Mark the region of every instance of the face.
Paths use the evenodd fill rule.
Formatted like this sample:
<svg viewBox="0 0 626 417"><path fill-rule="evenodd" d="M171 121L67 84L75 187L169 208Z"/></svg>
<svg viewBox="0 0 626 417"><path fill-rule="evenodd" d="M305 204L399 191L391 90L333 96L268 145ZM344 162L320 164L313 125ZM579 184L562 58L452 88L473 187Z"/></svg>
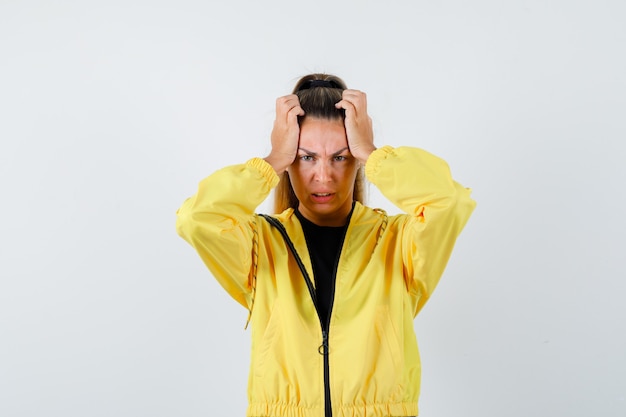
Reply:
<svg viewBox="0 0 626 417"><path fill-rule="evenodd" d="M320 226L341 226L345 224L352 207L354 186L359 164L349 151L345 128L342 120L330 120L311 118L303 118L300 127L300 133L298 153L294 162L288 169L290 181L299 202L298 208L305 218Z"/></svg>

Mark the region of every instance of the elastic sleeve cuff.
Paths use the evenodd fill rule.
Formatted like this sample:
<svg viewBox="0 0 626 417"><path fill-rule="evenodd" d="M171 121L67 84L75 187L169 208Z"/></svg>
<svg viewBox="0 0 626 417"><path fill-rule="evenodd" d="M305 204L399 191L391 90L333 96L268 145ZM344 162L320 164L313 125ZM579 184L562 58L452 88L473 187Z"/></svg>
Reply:
<svg viewBox="0 0 626 417"><path fill-rule="evenodd" d="M365 166L365 173L367 178L371 181L371 180L379 169L380 164L386 159L389 154L393 152L394 148L391 146L387 145L377 149L373 152L369 156Z"/></svg>
<svg viewBox="0 0 626 417"><path fill-rule="evenodd" d="M246 165L257 170L261 175L267 182L270 188L276 187L279 182L279 178L272 166L263 159L256 157L247 161Z"/></svg>

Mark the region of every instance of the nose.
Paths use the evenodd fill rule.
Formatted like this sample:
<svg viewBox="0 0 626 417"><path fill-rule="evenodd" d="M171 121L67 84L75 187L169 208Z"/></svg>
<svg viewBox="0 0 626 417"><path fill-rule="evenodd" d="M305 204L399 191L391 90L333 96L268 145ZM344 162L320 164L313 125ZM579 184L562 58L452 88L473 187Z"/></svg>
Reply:
<svg viewBox="0 0 626 417"><path fill-rule="evenodd" d="M330 181L332 176L330 163L325 161L319 161L315 168L315 181L324 183Z"/></svg>

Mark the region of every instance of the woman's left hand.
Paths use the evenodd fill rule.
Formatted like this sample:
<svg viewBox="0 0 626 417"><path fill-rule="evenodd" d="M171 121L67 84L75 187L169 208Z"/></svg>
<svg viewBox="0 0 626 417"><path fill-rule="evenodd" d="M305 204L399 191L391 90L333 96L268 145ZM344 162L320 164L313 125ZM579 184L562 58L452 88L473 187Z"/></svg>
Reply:
<svg viewBox="0 0 626 417"><path fill-rule="evenodd" d="M373 136L372 121L367 112L367 103L366 94L357 90L347 89L343 91L342 99L334 106L345 109L345 125L348 144L351 154L363 164L365 164L369 156L376 148L373 143Z"/></svg>

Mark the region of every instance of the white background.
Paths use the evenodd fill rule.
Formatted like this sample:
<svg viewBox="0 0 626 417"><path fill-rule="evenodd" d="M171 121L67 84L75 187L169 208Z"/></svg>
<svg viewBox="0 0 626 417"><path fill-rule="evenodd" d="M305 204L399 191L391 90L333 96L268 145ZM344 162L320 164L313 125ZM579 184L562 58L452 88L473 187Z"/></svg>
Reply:
<svg viewBox="0 0 626 417"><path fill-rule="evenodd" d="M247 312L224 293L189 246L174 233L175 209L194 191L199 180L219 167L268 154L275 97L289 93L297 77L315 71L335 72L351 87L367 91L378 144L420 146L447 159L457 180L473 189L478 206L459 242L439 287L416 323L424 367L420 415L427 417L626 416L626 269L624 265L626 125L626 3L620 0L322 1L27 1L0 0L0 417L169 416L245 415L249 333L243 330ZM371 204L394 210L372 189Z"/></svg>

